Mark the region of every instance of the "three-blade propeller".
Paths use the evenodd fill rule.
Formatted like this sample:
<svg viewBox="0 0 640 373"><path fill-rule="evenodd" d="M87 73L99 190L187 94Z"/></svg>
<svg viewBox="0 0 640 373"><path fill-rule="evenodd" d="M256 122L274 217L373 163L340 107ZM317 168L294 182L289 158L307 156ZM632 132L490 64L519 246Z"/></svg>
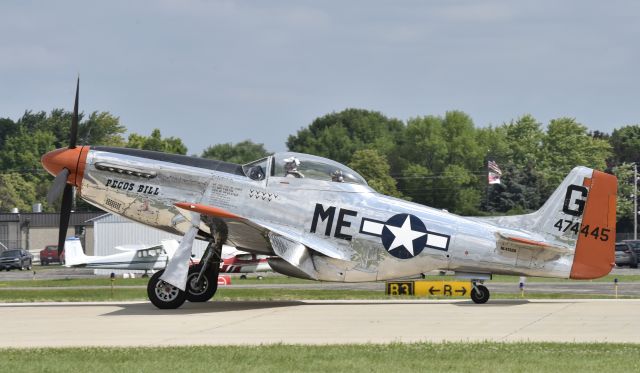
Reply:
<svg viewBox="0 0 640 373"><path fill-rule="evenodd" d="M53 204L62 193L58 243L58 253L61 254L64 249L64 245L69 224L73 201L73 188L75 187L67 182L70 172L67 168L63 168L56 176L52 186L47 195L48 204ZM69 149L73 149L76 147L79 116L78 112L79 96L79 77L78 77L76 89L75 101L70 133Z"/></svg>

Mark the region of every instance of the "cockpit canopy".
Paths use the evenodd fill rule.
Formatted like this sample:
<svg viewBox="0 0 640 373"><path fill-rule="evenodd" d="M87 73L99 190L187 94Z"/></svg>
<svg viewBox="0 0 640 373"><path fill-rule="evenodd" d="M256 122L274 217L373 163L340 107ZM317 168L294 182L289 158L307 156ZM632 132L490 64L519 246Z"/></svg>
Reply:
<svg viewBox="0 0 640 373"><path fill-rule="evenodd" d="M247 164L242 167L246 176L254 180L264 180L268 171L271 176L279 177L302 178L317 180L352 183L363 185L367 185L365 179L353 170L337 162L325 158L301 153L287 152L282 152Z"/></svg>

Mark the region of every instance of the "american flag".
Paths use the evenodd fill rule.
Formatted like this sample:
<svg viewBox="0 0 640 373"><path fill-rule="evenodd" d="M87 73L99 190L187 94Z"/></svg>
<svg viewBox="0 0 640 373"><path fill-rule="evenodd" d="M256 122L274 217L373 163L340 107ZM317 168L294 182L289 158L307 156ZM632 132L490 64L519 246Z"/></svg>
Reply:
<svg viewBox="0 0 640 373"><path fill-rule="evenodd" d="M502 174L502 172L495 161L488 161L487 167L488 169L488 183L491 184L500 184L500 177Z"/></svg>

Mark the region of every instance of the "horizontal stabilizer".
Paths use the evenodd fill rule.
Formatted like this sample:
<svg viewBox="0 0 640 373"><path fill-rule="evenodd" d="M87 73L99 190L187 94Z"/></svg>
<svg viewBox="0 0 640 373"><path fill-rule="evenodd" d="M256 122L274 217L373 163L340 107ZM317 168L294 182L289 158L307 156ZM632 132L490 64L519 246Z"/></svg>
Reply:
<svg viewBox="0 0 640 373"><path fill-rule="evenodd" d="M512 235L503 232L499 232L498 235L500 239L513 243L517 245L525 246L529 248L537 248L543 250L555 251L561 254L567 254L572 252L572 248L567 248L551 245L550 243Z"/></svg>

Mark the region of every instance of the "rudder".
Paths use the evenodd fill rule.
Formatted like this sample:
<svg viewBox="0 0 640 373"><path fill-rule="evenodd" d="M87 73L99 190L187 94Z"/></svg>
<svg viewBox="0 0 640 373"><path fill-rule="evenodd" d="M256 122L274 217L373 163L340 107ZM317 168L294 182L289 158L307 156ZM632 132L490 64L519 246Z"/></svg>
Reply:
<svg viewBox="0 0 640 373"><path fill-rule="evenodd" d="M573 264L570 275L571 279L593 279L607 275L615 264L616 211L617 180L615 176L594 170L592 177L584 179L583 186L588 189L588 197L585 204L582 222L578 235Z"/></svg>

